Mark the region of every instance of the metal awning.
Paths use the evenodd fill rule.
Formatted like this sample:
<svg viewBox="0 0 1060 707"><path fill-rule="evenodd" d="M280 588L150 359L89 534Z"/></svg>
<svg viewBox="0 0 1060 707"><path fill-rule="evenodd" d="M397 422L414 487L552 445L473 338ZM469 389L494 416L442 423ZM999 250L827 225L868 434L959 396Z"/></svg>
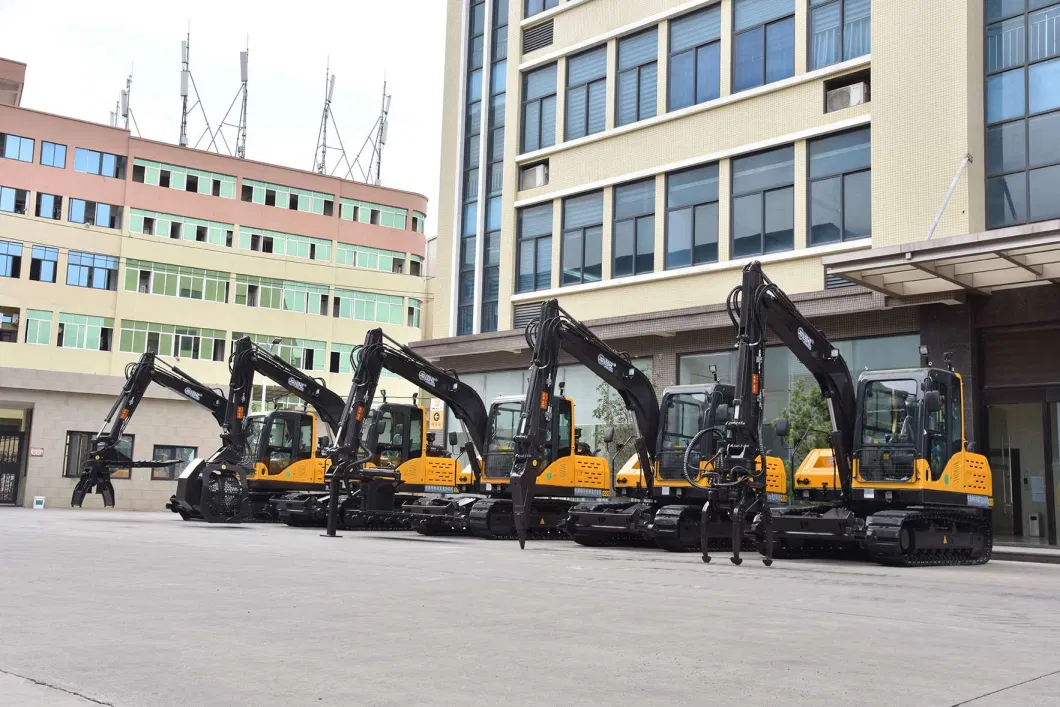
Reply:
<svg viewBox="0 0 1060 707"><path fill-rule="evenodd" d="M919 241L822 258L827 274L841 277L886 295L902 298L961 291L971 294L987 295L994 291L1043 284L1060 285L1060 219L929 241Z"/></svg>

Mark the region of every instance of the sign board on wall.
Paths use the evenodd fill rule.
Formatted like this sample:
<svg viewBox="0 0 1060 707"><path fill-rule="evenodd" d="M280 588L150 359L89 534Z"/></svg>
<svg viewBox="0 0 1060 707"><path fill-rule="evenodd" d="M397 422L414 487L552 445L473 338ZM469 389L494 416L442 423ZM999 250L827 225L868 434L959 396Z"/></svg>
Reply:
<svg viewBox="0 0 1060 707"><path fill-rule="evenodd" d="M44 453L44 449L41 447L30 447L30 457L43 457Z"/></svg>
<svg viewBox="0 0 1060 707"><path fill-rule="evenodd" d="M445 424L445 406L443 401L439 399L431 399L429 413L429 431L443 431Z"/></svg>

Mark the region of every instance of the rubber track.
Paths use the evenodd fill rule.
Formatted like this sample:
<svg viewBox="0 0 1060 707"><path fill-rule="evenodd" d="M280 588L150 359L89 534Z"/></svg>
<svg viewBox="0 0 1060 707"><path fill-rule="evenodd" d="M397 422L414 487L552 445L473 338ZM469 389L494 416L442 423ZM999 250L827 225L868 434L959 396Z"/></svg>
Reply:
<svg viewBox="0 0 1060 707"><path fill-rule="evenodd" d="M881 511L868 518L868 528L899 528L895 539L882 542L867 542L870 558L879 564L908 567L919 566L969 566L986 564L991 559L993 541L992 530L988 519L959 511L936 509ZM984 549L978 554L967 548L949 550L931 549L914 551L912 555L903 554L899 544L902 526L915 521L941 521L949 524L955 522L972 525L985 535Z"/></svg>
<svg viewBox="0 0 1060 707"><path fill-rule="evenodd" d="M498 533L491 530L490 516L492 508L498 504L506 504L511 514L511 501L507 499L487 499L476 503L472 506L469 516L469 526L473 535L484 539L495 540L515 540L518 536L514 529L514 519L509 523L513 529L510 533ZM541 529L535 527L528 529L528 540L570 540L571 538L566 531L559 527Z"/></svg>

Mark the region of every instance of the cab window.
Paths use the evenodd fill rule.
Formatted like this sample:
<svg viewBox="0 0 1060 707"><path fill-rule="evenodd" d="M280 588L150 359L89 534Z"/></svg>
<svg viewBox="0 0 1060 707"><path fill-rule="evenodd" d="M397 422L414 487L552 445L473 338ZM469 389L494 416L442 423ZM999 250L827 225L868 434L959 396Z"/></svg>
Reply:
<svg viewBox="0 0 1060 707"><path fill-rule="evenodd" d="M559 399L556 404L556 408L554 420L557 427L556 439L557 441L557 447L556 454L553 459L563 458L571 455L572 403L566 399Z"/></svg>
<svg viewBox="0 0 1060 707"><path fill-rule="evenodd" d="M312 457L313 447L313 419L307 415L303 415L300 424L299 445L294 456L294 460L308 459Z"/></svg>
<svg viewBox="0 0 1060 707"><path fill-rule="evenodd" d="M411 411L411 417L409 425L409 458L416 458L422 456L423 452L422 446L423 430L423 410L416 408Z"/></svg>

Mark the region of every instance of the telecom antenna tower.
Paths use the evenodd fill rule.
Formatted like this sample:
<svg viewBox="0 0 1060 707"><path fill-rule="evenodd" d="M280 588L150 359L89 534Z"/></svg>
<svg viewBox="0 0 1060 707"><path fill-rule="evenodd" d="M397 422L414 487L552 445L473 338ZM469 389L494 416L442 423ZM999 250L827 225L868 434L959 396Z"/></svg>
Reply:
<svg viewBox="0 0 1060 707"><path fill-rule="evenodd" d="M123 122L124 130L130 130L130 119L138 137L141 136L134 114L131 109L131 98L132 72L130 71L126 81L126 88L120 91L119 97L116 102L115 110L110 113L110 123L111 127L118 127L120 118Z"/></svg>
<svg viewBox="0 0 1060 707"><path fill-rule="evenodd" d="M223 142L229 153L239 158L245 158L247 123L248 71L249 38L247 49L240 52L241 84L226 113L219 124L216 133L212 136L215 141L218 137ZM235 149L233 153L222 131L223 127L230 127L235 129ZM238 123L227 122L237 102L240 102L240 111Z"/></svg>
<svg viewBox="0 0 1060 707"><path fill-rule="evenodd" d="M332 106L336 78L327 67L327 83L324 107L322 113L312 169L321 174L329 174L333 176L345 169L342 178L356 180L377 185L381 185L381 172L382 152L387 139L389 109L392 96L387 93L387 86L384 80L380 114L361 147L351 162L343 145ZM327 166L327 153L329 148L338 150L339 155L329 172ZM328 143L329 122L337 144L333 145Z"/></svg>

